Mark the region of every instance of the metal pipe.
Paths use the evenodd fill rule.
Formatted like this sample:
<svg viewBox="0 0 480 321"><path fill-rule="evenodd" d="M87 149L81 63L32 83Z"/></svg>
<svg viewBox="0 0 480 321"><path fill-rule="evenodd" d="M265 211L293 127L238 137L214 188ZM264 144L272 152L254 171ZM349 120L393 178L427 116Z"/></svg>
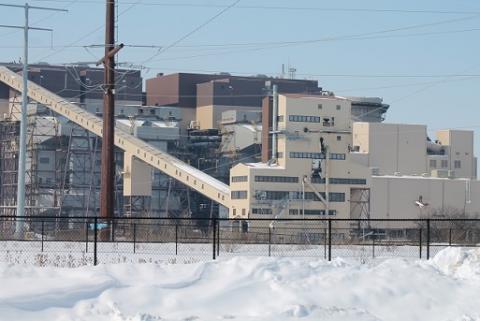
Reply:
<svg viewBox="0 0 480 321"><path fill-rule="evenodd" d="M18 173L17 182L18 180L17 189L17 216L25 216L25 198L26 154L27 117L28 91L28 41L29 19L29 5L25 4L24 8L25 14L24 37L24 46L23 69L22 75L23 79L23 85L20 126L19 149ZM24 220L17 220L15 232L18 237L23 230L24 228Z"/></svg>
<svg viewBox="0 0 480 321"><path fill-rule="evenodd" d="M29 9L68 12L64 9L60 9L44 7L30 6L26 3L25 5L1 4L0 5L4 7L22 8L24 9L25 19L24 26L4 25L0 25L0 27L19 29L23 29L24 33L24 45L23 70L22 75L23 79L22 90L22 96L21 115L19 145L19 156L17 178L17 211L16 215L21 217L25 216L25 190L26 150L27 120L28 88L28 47L29 39L28 34L29 30L49 31L53 31L53 29L29 27ZM24 222L17 220L15 227L15 235L19 237L24 228Z"/></svg>
<svg viewBox="0 0 480 321"><path fill-rule="evenodd" d="M273 85L273 98L272 119L272 153L271 158L273 161L277 159L277 142L278 120L278 87L277 85Z"/></svg>
<svg viewBox="0 0 480 321"><path fill-rule="evenodd" d="M305 176L302 180L302 216L304 222L305 216L305 181L306 177Z"/></svg>
<svg viewBox="0 0 480 321"><path fill-rule="evenodd" d="M330 205L329 184L329 177L330 179L329 170L329 148L327 145L325 148L325 196L325 216L329 216Z"/></svg>

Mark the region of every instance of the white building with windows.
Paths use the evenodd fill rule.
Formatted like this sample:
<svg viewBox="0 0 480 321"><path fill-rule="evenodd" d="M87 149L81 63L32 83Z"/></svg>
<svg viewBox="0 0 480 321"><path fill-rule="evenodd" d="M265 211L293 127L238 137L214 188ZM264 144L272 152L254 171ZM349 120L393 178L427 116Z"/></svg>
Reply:
<svg viewBox="0 0 480 321"><path fill-rule="evenodd" d="M276 217L296 219L322 217L351 218L417 218L428 213L429 209L456 208L472 214L480 213L480 201L471 195L480 195L480 184L476 177L476 159L473 153L473 131L444 130L437 132L437 139L434 143L428 139L426 126L420 125L354 122L351 113L351 100L342 97L313 95L279 94L277 139L271 142L277 146L277 154L272 156L268 163L245 163L234 166L230 173L231 198L230 217L239 219ZM422 203L422 211L418 207L419 199Z"/></svg>

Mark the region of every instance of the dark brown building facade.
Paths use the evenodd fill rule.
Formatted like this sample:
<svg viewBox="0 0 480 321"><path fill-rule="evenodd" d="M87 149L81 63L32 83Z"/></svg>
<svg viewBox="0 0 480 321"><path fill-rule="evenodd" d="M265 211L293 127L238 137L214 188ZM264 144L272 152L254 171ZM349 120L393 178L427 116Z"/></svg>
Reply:
<svg viewBox="0 0 480 321"><path fill-rule="evenodd" d="M278 84L279 92L288 93L313 93L321 91L317 81L309 80L295 80L258 76L246 77L232 76L228 74L214 74L210 75L206 74L178 73L167 75L159 74L156 78L146 79L147 105L153 105L176 106L180 107L193 108L200 106L216 105L231 106L238 106L261 107L263 97L268 94L268 85Z"/></svg>
<svg viewBox="0 0 480 321"><path fill-rule="evenodd" d="M103 89L100 87L103 83L103 68L93 68L84 65L74 66L68 66L43 64L41 65L29 65L29 80L64 98L77 99L81 102L87 99L103 99ZM142 102L142 80L140 70L117 70L116 81L117 86L116 95L116 100L126 100ZM0 83L0 99L8 99L11 95L8 86ZM20 64L0 64L12 70L21 73L22 67Z"/></svg>

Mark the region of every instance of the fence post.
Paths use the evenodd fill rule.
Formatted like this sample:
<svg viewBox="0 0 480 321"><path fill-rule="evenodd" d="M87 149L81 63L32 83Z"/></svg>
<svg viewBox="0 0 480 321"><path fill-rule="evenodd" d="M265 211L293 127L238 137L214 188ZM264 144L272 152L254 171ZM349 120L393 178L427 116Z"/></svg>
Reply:
<svg viewBox="0 0 480 321"><path fill-rule="evenodd" d="M452 230L450 227L449 232L449 246L452 246Z"/></svg>
<svg viewBox="0 0 480 321"><path fill-rule="evenodd" d="M220 220L217 220L217 257L219 257L220 251Z"/></svg>
<svg viewBox="0 0 480 321"><path fill-rule="evenodd" d="M214 218L212 222L213 232L212 230L213 237L212 241L213 249L212 253L213 259L214 261L216 258L216 224L217 226L216 218Z"/></svg>
<svg viewBox="0 0 480 321"><path fill-rule="evenodd" d="M272 233L272 229L269 225L268 234L268 255L270 258L271 254L271 247Z"/></svg>
<svg viewBox="0 0 480 321"><path fill-rule="evenodd" d="M175 227L175 255L178 255L178 222L176 222Z"/></svg>
<svg viewBox="0 0 480 321"><path fill-rule="evenodd" d="M426 251L427 260L431 259L430 258L430 219L427 219L427 241L426 239L427 253Z"/></svg>
<svg viewBox="0 0 480 321"><path fill-rule="evenodd" d="M373 236L372 241L372 258L375 258L375 239Z"/></svg>
<svg viewBox="0 0 480 321"><path fill-rule="evenodd" d="M136 223L133 223L133 252L135 255L136 251Z"/></svg>
<svg viewBox="0 0 480 321"><path fill-rule="evenodd" d="M88 224L88 220L86 220L85 224L85 228L86 232L85 233L85 252L88 253L88 242L89 234L88 229L89 231Z"/></svg>
<svg viewBox="0 0 480 321"><path fill-rule="evenodd" d="M332 239L331 233L332 229L332 223L331 219L328 219L328 261L331 261L331 257Z"/></svg>
<svg viewBox="0 0 480 321"><path fill-rule="evenodd" d="M422 234L423 232L421 227L419 230L419 258L422 259Z"/></svg>
<svg viewBox="0 0 480 321"><path fill-rule="evenodd" d="M324 228L324 258L326 261L327 257L327 230L328 229Z"/></svg>
<svg viewBox="0 0 480 321"><path fill-rule="evenodd" d="M115 222L113 219L111 222L111 241L114 242L115 242Z"/></svg>
<svg viewBox="0 0 480 321"><path fill-rule="evenodd" d="M98 231L98 219L99 218L95 217L94 222L94 264L96 267L97 263L97 241L98 235L97 237Z"/></svg>
<svg viewBox="0 0 480 321"><path fill-rule="evenodd" d="M44 221L42 221L41 224L41 252L45 251L44 250Z"/></svg>

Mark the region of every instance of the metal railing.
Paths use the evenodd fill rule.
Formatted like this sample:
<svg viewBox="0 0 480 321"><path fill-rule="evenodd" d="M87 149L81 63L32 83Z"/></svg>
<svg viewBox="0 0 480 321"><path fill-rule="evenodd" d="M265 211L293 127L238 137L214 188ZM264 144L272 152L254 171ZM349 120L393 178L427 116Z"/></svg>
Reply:
<svg viewBox="0 0 480 321"><path fill-rule="evenodd" d="M400 257L428 259L442 249L449 246L475 247L480 246L480 219L363 220L359 219L258 219L236 220L214 218L210 219L164 218L121 218L105 219L98 217L24 217L0 216L0 261L25 264L75 266L104 263L143 262L150 263L165 262L194 262L222 257L243 256L286 256L320 258L331 260L336 257L353 258L365 261L377 258ZM25 224L16 224L19 219ZM23 230L14 230L22 225Z"/></svg>

